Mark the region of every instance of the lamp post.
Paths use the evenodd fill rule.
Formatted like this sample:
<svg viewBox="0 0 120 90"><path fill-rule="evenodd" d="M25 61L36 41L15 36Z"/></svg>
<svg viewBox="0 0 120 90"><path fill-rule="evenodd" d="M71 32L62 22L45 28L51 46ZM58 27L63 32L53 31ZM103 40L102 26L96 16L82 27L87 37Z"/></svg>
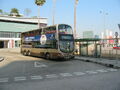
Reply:
<svg viewBox="0 0 120 90"><path fill-rule="evenodd" d="M38 6L38 28L40 29L41 28L40 23L40 6Z"/></svg>
<svg viewBox="0 0 120 90"><path fill-rule="evenodd" d="M119 39L120 37L120 24L118 24L119 32Z"/></svg>
<svg viewBox="0 0 120 90"><path fill-rule="evenodd" d="M76 39L76 9L78 2L78 0L75 0L74 7L74 36Z"/></svg>
<svg viewBox="0 0 120 90"><path fill-rule="evenodd" d="M40 6L41 6L47 1L45 0L35 0L35 3L38 7L38 26L40 29Z"/></svg>
<svg viewBox="0 0 120 90"><path fill-rule="evenodd" d="M55 12L56 4L56 0L53 0L53 15L52 20L53 18L52 22L54 26L55 23Z"/></svg>
<svg viewBox="0 0 120 90"><path fill-rule="evenodd" d="M100 11L101 14L103 14L103 26L104 34L104 38L106 38L106 30L105 32L106 26L106 15L107 15L109 14L103 11Z"/></svg>

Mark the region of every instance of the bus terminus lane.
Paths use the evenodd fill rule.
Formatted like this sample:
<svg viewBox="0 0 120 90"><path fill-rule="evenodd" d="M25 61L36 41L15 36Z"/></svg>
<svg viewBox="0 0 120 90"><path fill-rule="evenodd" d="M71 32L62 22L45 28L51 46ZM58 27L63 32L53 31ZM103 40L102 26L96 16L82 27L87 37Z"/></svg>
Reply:
<svg viewBox="0 0 120 90"><path fill-rule="evenodd" d="M38 29L30 31L24 32L21 34L21 52L23 55L27 55L30 56L30 55L34 56L38 56L43 57L47 59L56 59L60 58L69 59L74 58L74 38L73 31L71 27L72 26L70 26L66 24L57 24L57 25L45 27L45 28Z"/></svg>

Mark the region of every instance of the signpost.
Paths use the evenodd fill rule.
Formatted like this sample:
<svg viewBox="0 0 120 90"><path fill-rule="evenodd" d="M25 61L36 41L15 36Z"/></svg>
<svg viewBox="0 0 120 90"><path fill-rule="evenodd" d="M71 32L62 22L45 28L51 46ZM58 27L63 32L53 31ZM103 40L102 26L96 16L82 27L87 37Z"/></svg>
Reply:
<svg viewBox="0 0 120 90"><path fill-rule="evenodd" d="M119 36L120 34L120 24L118 24L119 30Z"/></svg>
<svg viewBox="0 0 120 90"><path fill-rule="evenodd" d="M115 38L116 48L118 44L118 32L115 32Z"/></svg>
<svg viewBox="0 0 120 90"><path fill-rule="evenodd" d="M116 48L118 45L118 32L115 32L115 38ZM117 48L116 50L116 61L117 59Z"/></svg>

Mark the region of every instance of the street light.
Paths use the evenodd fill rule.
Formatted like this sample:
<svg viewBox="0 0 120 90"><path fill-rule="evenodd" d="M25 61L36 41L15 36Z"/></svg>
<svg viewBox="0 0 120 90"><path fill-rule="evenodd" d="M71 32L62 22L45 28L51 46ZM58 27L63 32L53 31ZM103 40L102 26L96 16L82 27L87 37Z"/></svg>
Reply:
<svg viewBox="0 0 120 90"><path fill-rule="evenodd" d="M55 12L56 4L56 0L53 0L53 17L52 20L53 18L52 22L54 26L55 23Z"/></svg>
<svg viewBox="0 0 120 90"><path fill-rule="evenodd" d="M100 11L101 14L103 14L103 22L104 34L104 38L106 38L106 32L105 34L106 26L106 15L107 15L109 14L103 11Z"/></svg>
<svg viewBox="0 0 120 90"><path fill-rule="evenodd" d="M40 29L41 28L40 23L40 6L38 6L38 28Z"/></svg>
<svg viewBox="0 0 120 90"><path fill-rule="evenodd" d="M78 0L75 0L74 7L74 36L76 39L76 7L78 3Z"/></svg>
<svg viewBox="0 0 120 90"><path fill-rule="evenodd" d="M40 6L41 6L47 1L45 0L35 0L35 3L38 7L38 26L40 29Z"/></svg>

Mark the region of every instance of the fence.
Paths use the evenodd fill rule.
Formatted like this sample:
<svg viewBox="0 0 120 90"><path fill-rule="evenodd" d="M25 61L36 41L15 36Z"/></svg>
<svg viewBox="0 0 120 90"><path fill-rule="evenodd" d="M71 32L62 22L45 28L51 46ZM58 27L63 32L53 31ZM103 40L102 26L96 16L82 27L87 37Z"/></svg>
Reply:
<svg viewBox="0 0 120 90"><path fill-rule="evenodd" d="M83 39L85 40L82 39L76 40L76 44L75 42L76 48L77 50L76 55L85 56L96 57L100 57L114 59L120 59L120 48L116 49L112 48L115 47L119 47L120 43L120 39L119 38L117 43L116 40L116 38L112 39Z"/></svg>

